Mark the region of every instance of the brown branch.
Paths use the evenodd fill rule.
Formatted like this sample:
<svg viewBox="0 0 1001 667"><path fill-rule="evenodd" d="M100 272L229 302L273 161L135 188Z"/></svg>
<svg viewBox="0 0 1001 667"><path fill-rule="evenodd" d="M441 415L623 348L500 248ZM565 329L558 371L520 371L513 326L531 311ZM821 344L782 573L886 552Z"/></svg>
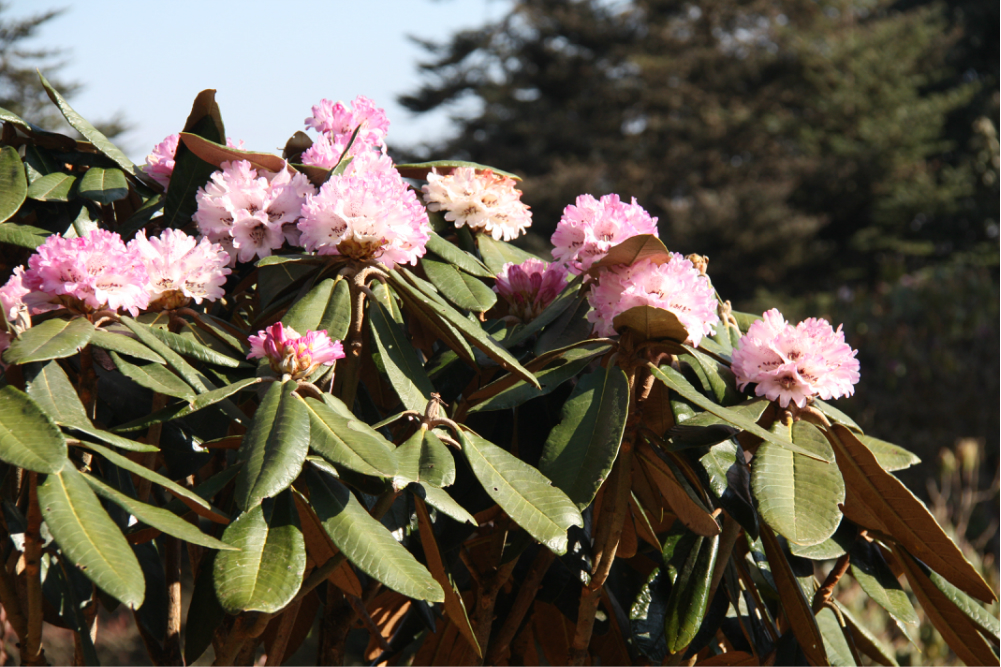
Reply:
<svg viewBox="0 0 1001 667"><path fill-rule="evenodd" d="M245 612L237 617L221 651L217 656L213 665L234 665L234 660L240 652L247 640L256 638L263 632L271 618L273 614L263 613L256 614Z"/></svg>
<svg viewBox="0 0 1001 667"><path fill-rule="evenodd" d="M525 616L531 607L534 601L543 579L556 556L546 547L541 547L529 571L521 584L516 598L500 630L495 637L491 639L491 644L486 656L485 664L494 665L499 664L510 655L510 645L516 634Z"/></svg>
<svg viewBox="0 0 1001 667"><path fill-rule="evenodd" d="M812 610L815 615L829 602L832 596L834 588L847 571L850 563L850 554L847 552L840 556L826 578L823 584L815 594L812 604Z"/></svg>
<svg viewBox="0 0 1001 667"><path fill-rule="evenodd" d="M266 667L276 667L282 664L285 652L302 603L302 599L297 599L287 605L281 613L281 619L273 641L267 657Z"/></svg>
<svg viewBox="0 0 1001 667"><path fill-rule="evenodd" d="M183 665L180 642L181 622L181 541L169 535L164 537L165 560L164 565L167 590L167 626L163 646L165 663L171 665Z"/></svg>
<svg viewBox="0 0 1001 667"><path fill-rule="evenodd" d="M42 544L40 534L42 519L37 496L37 473L30 472L28 478L28 506L24 552L25 566L24 571L26 586L28 614L27 619L27 636L22 645L22 663L26 665L48 665L41 648L43 616L43 597L40 574Z"/></svg>

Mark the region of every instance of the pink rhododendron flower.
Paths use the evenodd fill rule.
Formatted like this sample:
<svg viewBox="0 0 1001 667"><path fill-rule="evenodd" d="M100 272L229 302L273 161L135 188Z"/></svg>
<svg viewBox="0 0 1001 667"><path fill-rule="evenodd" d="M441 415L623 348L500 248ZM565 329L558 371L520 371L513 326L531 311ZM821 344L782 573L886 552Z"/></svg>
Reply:
<svg viewBox="0 0 1001 667"><path fill-rule="evenodd" d="M52 303L53 297L41 292L33 291L24 285L25 269L19 266L15 268L7 283L0 290L0 303L9 326L16 332L23 331L31 326L31 317L38 314L59 308L60 304ZM0 323L0 334L6 330Z"/></svg>
<svg viewBox="0 0 1001 667"><path fill-rule="evenodd" d="M548 264L544 261L532 258L519 264L509 263L504 264L493 289L508 302L510 314L525 322L532 320L548 307L566 286L567 271L565 266L560 264Z"/></svg>
<svg viewBox="0 0 1001 667"><path fill-rule="evenodd" d="M225 247L232 245L231 263L252 261L255 257L267 257L287 240L298 242L298 231L295 227L306 195L316 192L307 177L300 173L258 171L247 161L222 162L222 169L212 174L211 181L196 193L197 210L193 217L203 235Z"/></svg>
<svg viewBox="0 0 1001 667"><path fill-rule="evenodd" d="M307 250L325 254L343 255L362 260L377 260L389 268L405 263L416 264L417 259L425 254L425 246L430 236L430 226L426 210L389 162L378 160L369 163L366 169L357 169L348 174L331 177L315 195L307 195L298 227L301 233L300 241Z"/></svg>
<svg viewBox="0 0 1001 667"><path fill-rule="evenodd" d="M826 320L810 318L792 327L776 308L764 313L762 320L754 321L733 352L732 365L740 390L750 383L756 383L755 393L786 407L791 402L802 408L813 395L828 399L852 395L859 378L860 365L855 357L856 353L845 341L840 325L836 332Z"/></svg>
<svg viewBox="0 0 1001 667"><path fill-rule="evenodd" d="M456 228L465 226L486 232L497 240L510 241L523 234L532 222L530 210L520 199L522 193L516 189L514 179L496 174L490 170L478 172L474 168L462 167L453 169L452 174L442 175L435 169L427 175L428 184L423 186L424 200L430 211L444 211L445 219L454 223Z"/></svg>
<svg viewBox="0 0 1001 667"><path fill-rule="evenodd" d="M175 164L175 157L179 142L179 134L175 133L165 138L161 143L157 144L146 158L146 163L142 170L167 190ZM242 140L237 142L227 137L227 146L231 148L243 149L244 144Z"/></svg>
<svg viewBox="0 0 1001 667"><path fill-rule="evenodd" d="M603 336L614 335L613 319L631 308L645 305L667 310L675 314L687 331L692 344L697 346L703 337L713 334L715 324L719 322L716 297L708 279L700 273L690 261L678 253L671 253L671 260L660 265L649 259L640 261L632 265L600 270L599 276L588 297L593 310L588 313L588 320L594 323L596 333Z"/></svg>
<svg viewBox="0 0 1001 667"><path fill-rule="evenodd" d="M633 236L644 234L657 235L657 218L651 216L633 198L630 204L623 203L617 194L606 195L598 199L586 194L578 197L575 204L566 207L551 240L554 246L552 254L557 261L567 264L572 273L578 274L589 270L592 264L604 257L611 247Z"/></svg>
<svg viewBox="0 0 1001 667"><path fill-rule="evenodd" d="M345 358L341 341L331 341L326 331L307 331L305 335L300 336L295 330L278 322L249 337L251 348L248 359L257 358L268 359L273 370L280 373L291 375L294 380L309 376L321 365L332 365L338 359Z"/></svg>
<svg viewBox="0 0 1001 667"><path fill-rule="evenodd" d="M334 103L324 98L318 105L312 106L312 115L305 119L306 126L332 138L342 137L345 145L356 129L360 127L356 141L358 145L382 148L389 126L389 121L383 109L378 107L369 98L359 95L352 101L350 109L341 102Z"/></svg>
<svg viewBox="0 0 1001 667"><path fill-rule="evenodd" d="M128 245L140 255L150 279L147 288L149 296L149 309L174 309L184 306L192 300L200 304L202 300L215 301L223 296L226 277L231 271L227 266L230 257L225 249L203 237L200 241L178 230L167 229L158 237L148 238L142 230Z"/></svg>
<svg viewBox="0 0 1001 667"><path fill-rule="evenodd" d="M50 236L29 259L29 268L23 275L23 285L33 291L39 291L55 297L70 307L88 310L125 310L135 316L148 305L147 283L148 275L139 253L133 248L128 248L117 233L99 229L82 238L65 238L59 235Z"/></svg>

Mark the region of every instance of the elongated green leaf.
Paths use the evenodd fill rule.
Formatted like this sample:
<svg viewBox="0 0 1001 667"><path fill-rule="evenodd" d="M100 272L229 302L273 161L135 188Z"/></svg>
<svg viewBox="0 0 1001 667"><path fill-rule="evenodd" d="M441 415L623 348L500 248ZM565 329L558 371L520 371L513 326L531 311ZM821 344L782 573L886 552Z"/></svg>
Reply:
<svg viewBox="0 0 1001 667"><path fill-rule="evenodd" d="M668 653L664 632L667 607L671 582L661 568L656 568L651 573L640 590L630 610L630 626L636 646L655 664L661 664Z"/></svg>
<svg viewBox="0 0 1001 667"><path fill-rule="evenodd" d="M181 418L210 406L218 404L225 405L226 399L251 385L262 382L262 378L256 377L242 380L227 386L200 394L193 401L171 405L164 409L114 428L118 432L126 432L145 429L154 424ZM245 418L241 416L240 422L244 422Z"/></svg>
<svg viewBox="0 0 1001 667"><path fill-rule="evenodd" d="M67 444L62 434L47 414L28 395L9 385L0 389L0 460L14 466L41 473L58 473L67 462Z"/></svg>
<svg viewBox="0 0 1001 667"><path fill-rule="evenodd" d="M64 425L65 428L90 437L123 450L135 452L156 452L160 449L154 446L131 440L115 434L82 424L77 424L73 425Z"/></svg>
<svg viewBox="0 0 1001 667"><path fill-rule="evenodd" d="M7 109L0 107L0 122L8 122L23 130L27 133L32 131L32 126L17 115Z"/></svg>
<svg viewBox="0 0 1001 667"><path fill-rule="evenodd" d="M276 172L283 171L287 166L283 159L275 155L267 153L259 153L241 150L209 140L199 135L183 132L178 135L181 142L199 158L219 168L223 162L228 162L242 160L250 162L255 169Z"/></svg>
<svg viewBox="0 0 1001 667"><path fill-rule="evenodd" d="M420 163L409 163L395 166L398 172L405 178L424 179L431 170L435 169L440 173L450 173L453 169L462 167L474 169L478 171L491 171L495 174L520 181L521 177L515 174L477 163L458 160L437 160Z"/></svg>
<svg viewBox="0 0 1001 667"><path fill-rule="evenodd" d="M198 157L181 141L175 154L175 166L170 179L170 185L164 200L164 211L161 225L172 228L183 227L189 223L197 208L195 197L197 190L205 184L216 170L216 166ZM226 142L225 132L220 115L219 108L214 99L215 90L204 90L196 98L184 128L185 132L197 135L217 143Z"/></svg>
<svg viewBox="0 0 1001 667"><path fill-rule="evenodd" d="M334 397L324 397L340 409L336 410L329 405L312 398L305 399L305 406L309 414L310 430L310 447L329 461L364 474L382 477L391 477L397 474L398 468L394 448L383 436L366 424L353 416L344 404Z"/></svg>
<svg viewBox="0 0 1001 667"><path fill-rule="evenodd" d="M183 497L207 509L210 507L209 503L193 492L164 476L137 463L126 457L98 444L87 442L83 445L100 454L111 463L143 478L162 486L176 496Z"/></svg>
<svg viewBox="0 0 1001 667"><path fill-rule="evenodd" d="M55 103L71 126L78 131L104 155L120 166L126 173L134 174L136 170L135 166L123 152L119 149L103 134L76 112L66 101L51 85L44 76L39 73L41 81L50 99Z"/></svg>
<svg viewBox="0 0 1001 667"><path fill-rule="evenodd" d="M143 360L162 364L166 361L159 355L140 342L126 335L97 328L91 336L90 344L106 350L113 351Z"/></svg>
<svg viewBox="0 0 1001 667"><path fill-rule="evenodd" d="M833 535L843 517L838 506L845 501L845 484L837 465L823 461L833 454L833 450L817 427L805 421L798 421L788 427L777 421L771 430L784 438L790 437L796 445L814 453L817 460L793 452L769 441L762 444L756 452L752 467L751 483L761 517L777 532L796 544L807 546L821 543Z"/></svg>
<svg viewBox="0 0 1001 667"><path fill-rule="evenodd" d="M862 588L874 601L885 609L900 623L917 624L919 620L913 605L889 566L885 561L878 547L864 539L857 539L851 549L850 561L852 574Z"/></svg>
<svg viewBox="0 0 1001 667"><path fill-rule="evenodd" d="M216 551L209 551L204 554L199 564L194 580L184 633L184 658L186 664L193 665L211 644L214 633L226 615L219 602L215 590L213 579Z"/></svg>
<svg viewBox="0 0 1001 667"><path fill-rule="evenodd" d="M240 361L228 356L187 337L156 327L149 327L148 331L176 353L207 363L226 367L235 368L240 366Z"/></svg>
<svg viewBox="0 0 1001 667"><path fill-rule="evenodd" d="M11 146L3 146L0 150L0 223L4 222L13 216L25 201L27 194L27 181L24 166L16 149Z"/></svg>
<svg viewBox="0 0 1001 667"><path fill-rule="evenodd" d="M205 393L212 389L202 376L175 351L162 341L160 337L153 333L152 328L129 317L122 317L121 321L127 328L135 334L139 341L162 357L170 367L174 369L181 377L199 393Z"/></svg>
<svg viewBox="0 0 1001 667"><path fill-rule="evenodd" d="M164 366L156 363L152 363L141 366L134 365L126 361L115 352L111 352L111 357L120 372L134 381L141 386L158 393L189 401L194 400L197 395L192 388L176 375Z"/></svg>
<svg viewBox="0 0 1001 667"><path fill-rule="evenodd" d="M35 249L43 243L50 234L47 230L42 229L28 225L17 224L12 222L0 223L0 243L8 244L23 247L30 249Z"/></svg>
<svg viewBox="0 0 1001 667"><path fill-rule="evenodd" d="M300 588L306 565L305 543L290 492L286 492L273 499L268 499L245 512L228 526L223 535L223 540L241 551L221 551L217 553L214 568L214 578L216 594L223 609L232 614L242 611L277 612L286 606L294 597Z"/></svg>
<svg viewBox="0 0 1001 667"><path fill-rule="evenodd" d="M606 353L612 347L606 343L595 342L572 348L557 356L541 370L533 372L542 388L537 388L521 380L473 407L470 412L490 411L513 408L537 397L549 394L566 381L576 376L596 357ZM488 390L490 385L482 389ZM498 382L504 382L503 378Z"/></svg>
<svg viewBox="0 0 1001 667"><path fill-rule="evenodd" d="M69 357L77 353L86 346L94 330L93 325L85 318L80 317L69 320L51 319L28 329L12 342L9 349L4 352L4 360L11 364L23 364L36 361L47 361L52 359Z"/></svg>
<svg viewBox="0 0 1001 667"><path fill-rule="evenodd" d="M445 490L431 486L421 481L420 486L425 494L424 498L425 502L444 514L459 522L463 522L475 526L477 525L475 518L452 498Z"/></svg>
<svg viewBox="0 0 1001 667"><path fill-rule="evenodd" d="M28 394L43 411L53 420L64 425L90 427L91 423L74 387L57 361L53 360L42 366L27 378L26 388Z"/></svg>
<svg viewBox="0 0 1001 667"><path fill-rule="evenodd" d="M396 453L399 468L398 475L411 482L419 481L438 488L449 486L455 481L456 469L452 455L438 437L431 431L422 427L405 442L397 448Z"/></svg>
<svg viewBox="0 0 1001 667"><path fill-rule="evenodd" d="M834 421L839 423L861 435L862 429L849 417L844 413L833 406L819 399L815 398L812 404L829 418Z"/></svg>
<svg viewBox="0 0 1001 667"><path fill-rule="evenodd" d="M517 327L503 342L504 347L510 349L526 341L542 329L550 326L558 328L565 318L572 318L573 314L582 309L586 313L590 308L585 296L579 294L579 288L580 276L569 284L535 319L525 325ZM551 340L555 344L547 346L547 349L536 348L536 354L539 355L552 349L557 349L562 346L554 342L561 336L555 330L550 337L548 328L546 332L539 336L537 345L541 345L544 339Z"/></svg>
<svg viewBox="0 0 1001 667"><path fill-rule="evenodd" d="M575 504L562 490L552 486L550 481L541 472L471 431L463 430L460 435L463 452L475 475L491 498L517 523L536 539L558 555L565 553L567 546L567 531L571 525L583 526L583 520Z"/></svg>
<svg viewBox="0 0 1001 667"><path fill-rule="evenodd" d="M144 600L145 586L143 574L135 555L118 528L110 518L81 474L71 466L66 466L59 472L48 476L43 484L38 487L38 499L44 519L63 553L73 562L99 587L128 606L138 608Z"/></svg>
<svg viewBox="0 0 1001 667"><path fill-rule="evenodd" d="M823 641L826 653L832 667L855 667L855 662L837 617L832 609L824 608L816 616L817 622Z"/></svg>
<svg viewBox="0 0 1001 667"><path fill-rule="evenodd" d="M84 175L80 182L78 191L81 196L101 204L108 204L123 199L128 196L129 192L128 184L122 171L114 168L91 167Z"/></svg>
<svg viewBox="0 0 1001 667"><path fill-rule="evenodd" d="M629 383L624 371L618 367L600 368L582 377L562 409L560 422L551 432L546 441L538 468L581 509L587 507L608 475L617 456L625 428L629 405Z"/></svg>
<svg viewBox="0 0 1001 667"><path fill-rule="evenodd" d="M860 434L859 438L871 451L882 468L889 472L905 469L921 462L919 457L903 447L869 436Z"/></svg>
<svg viewBox="0 0 1001 667"><path fill-rule="evenodd" d="M669 366L656 367L650 364L651 373L660 381L689 401L705 410L738 427L769 442L773 442L792 451L802 454L810 458L818 458L818 453L798 446L786 437L770 433L737 411L718 405L701 394L677 371ZM834 462L832 456L829 462Z"/></svg>
<svg viewBox="0 0 1001 667"><path fill-rule="evenodd" d="M537 259L536 256L508 243L496 240L486 234L477 234L477 244L484 263L495 276L502 271L504 263L522 264L526 259Z"/></svg>
<svg viewBox="0 0 1001 667"><path fill-rule="evenodd" d="M698 631L706 612L710 583L716 560L719 540L718 536L706 537L699 536L679 571L670 595L665 616L665 635L668 651L672 653L678 653L690 643Z"/></svg>
<svg viewBox="0 0 1001 667"><path fill-rule="evenodd" d="M836 605L844 618L847 626L850 630L854 641L859 651L872 659L877 664L889 667L898 667L895 651L878 638L843 605L835 601Z"/></svg>
<svg viewBox="0 0 1001 667"><path fill-rule="evenodd" d="M392 535L380 522L372 517L348 489L334 478L308 466L306 473L310 494L310 504L336 547L359 569L391 589L412 598L434 602L444 602L444 591L431 575Z"/></svg>
<svg viewBox="0 0 1001 667"><path fill-rule="evenodd" d="M283 325L294 329L303 336L308 330L319 330L322 318L331 296L335 283L334 279L326 279L313 287L308 293L293 304L282 318Z"/></svg>
<svg viewBox="0 0 1001 667"><path fill-rule="evenodd" d="M167 534L175 536L182 540L212 549L225 550L235 550L236 548L204 533L195 526L172 512L140 501L130 497L90 475L84 475L84 478L98 495L119 505L140 521Z"/></svg>
<svg viewBox="0 0 1001 667"><path fill-rule="evenodd" d="M319 330L326 330L331 340L342 340L346 338L349 329L351 316L350 291L347 280L341 279L335 284L318 326Z"/></svg>
<svg viewBox="0 0 1001 667"><path fill-rule="evenodd" d="M922 570L933 584L943 594L976 624L982 633L988 635L997 644L1001 635L1001 622L997 616L987 610L971 597L950 583L940 575L930 570Z"/></svg>
<svg viewBox="0 0 1001 667"><path fill-rule="evenodd" d="M439 291L446 298L458 307L475 312L485 312L496 303L497 297L495 293L478 279L462 272L449 263L438 261L425 256L421 261L421 265L424 269L430 281Z"/></svg>
<svg viewBox="0 0 1001 667"><path fill-rule="evenodd" d="M700 367L701 373L706 379L715 398L723 406L733 406L738 404L744 399L736 385L736 379L730 368L718 362L702 352L686 345L685 347L690 354L685 357L694 359Z"/></svg>
<svg viewBox="0 0 1001 667"><path fill-rule="evenodd" d="M436 294L428 294L412 285L404 279L400 278L393 282L394 289L400 296L410 312L414 315L429 329L445 342L452 352L460 357L471 365L476 365L474 354L470 345L460 331L438 312L441 307L452 309L447 303Z"/></svg>
<svg viewBox="0 0 1001 667"><path fill-rule="evenodd" d="M373 300L369 307L369 319L373 337L386 369L390 382L405 408L422 412L426 407L434 388L427 376L416 350L381 303Z"/></svg>
<svg viewBox="0 0 1001 667"><path fill-rule="evenodd" d="M293 394L298 385L293 381L282 383L272 383L261 402L243 439L237 456L245 463L237 477L235 499L241 509L248 510L266 498L272 497L288 487L301 471L310 442L310 421L303 400Z"/></svg>
<svg viewBox="0 0 1001 667"><path fill-rule="evenodd" d="M63 172L55 172L46 175L34 181L27 189L26 196L31 199L48 202L54 201L67 202L75 196L76 192L77 177Z"/></svg>
<svg viewBox="0 0 1001 667"><path fill-rule="evenodd" d="M432 231L427 244L427 250L465 272L475 276L486 278L494 278L495 276L484 264L474 257L450 243Z"/></svg>

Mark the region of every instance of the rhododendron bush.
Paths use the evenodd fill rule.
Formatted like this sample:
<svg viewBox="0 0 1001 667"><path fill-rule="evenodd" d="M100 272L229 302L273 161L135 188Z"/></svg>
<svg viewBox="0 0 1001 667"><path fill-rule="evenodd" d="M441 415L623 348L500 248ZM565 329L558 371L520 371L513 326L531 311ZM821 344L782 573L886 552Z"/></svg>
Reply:
<svg viewBox="0 0 1001 667"><path fill-rule="evenodd" d="M820 318L790 323L775 309L760 315L735 312L713 286L710 260L658 237L657 220L626 193L569 201L544 260L511 245L533 221L514 175L489 166L453 161L395 165L385 149L391 123L374 101L320 102L280 155L252 152L227 137L213 91L200 93L186 122L136 166L49 87L50 96L84 140L46 132L4 110L0 161L0 239L10 275L1 289L0 486L5 557L0 598L24 664L44 664L48 623L72 630L79 664L97 664L98 607L128 609L154 664L186 664L212 653L216 664L281 664L311 640L319 663L436 664L792 664L895 664L893 650L837 601L845 581L853 580L906 631L916 620L916 601L964 662L997 663L998 620L984 610L996 596L919 501L891 473L917 461L906 449L868 436L829 401L852 394L863 372L841 329ZM182 615L181 585L193 580L190 608Z"/></svg>

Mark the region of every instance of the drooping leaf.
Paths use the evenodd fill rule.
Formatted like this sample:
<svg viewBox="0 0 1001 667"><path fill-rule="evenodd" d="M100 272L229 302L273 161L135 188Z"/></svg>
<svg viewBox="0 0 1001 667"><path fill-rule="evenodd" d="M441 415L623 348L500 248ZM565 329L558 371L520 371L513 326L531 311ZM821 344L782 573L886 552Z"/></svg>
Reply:
<svg viewBox="0 0 1001 667"><path fill-rule="evenodd" d="M314 286L305 295L297 300L289 309L282 318L283 325L294 329L303 336L308 330L320 330L319 326L335 284L334 279L327 279Z"/></svg>
<svg viewBox="0 0 1001 667"><path fill-rule="evenodd" d="M891 472L908 468L921 462L919 457L907 449L874 437L860 434L859 439L868 447L884 470Z"/></svg>
<svg viewBox="0 0 1001 667"><path fill-rule="evenodd" d="M116 352L147 361L164 364L165 360L159 355L140 342L126 335L97 328L91 336L90 344L106 350Z"/></svg>
<svg viewBox="0 0 1001 667"><path fill-rule="evenodd" d="M420 486L424 493L424 499L428 505L430 505L442 513L461 523L467 523L473 526L477 525L476 519L469 512L453 499L445 490L433 487L428 484L421 482Z"/></svg>
<svg viewBox="0 0 1001 667"><path fill-rule="evenodd" d="M847 518L864 527L890 535L901 545L963 591L983 601L993 601L996 596L977 571L966 559L956 545L941 528L925 506L895 477L883 470L876 458L850 429L835 423L830 430L839 467L846 482L847 490L844 513Z"/></svg>
<svg viewBox="0 0 1001 667"><path fill-rule="evenodd" d="M412 598L434 602L444 601L444 591L431 575L392 535L380 522L372 517L349 490L332 476L318 472L311 466L305 471L310 492L310 503L333 542L356 567L389 588Z"/></svg>
<svg viewBox="0 0 1001 667"><path fill-rule="evenodd" d="M3 358L9 364L19 364L68 357L74 355L86 346L95 328L86 318L79 317L70 320L50 319L26 330L16 339L4 353Z"/></svg>
<svg viewBox="0 0 1001 667"><path fill-rule="evenodd" d="M450 243L432 231L426 246L428 251L434 254L465 272L474 276L486 278L494 278L495 276L485 265L473 256Z"/></svg>
<svg viewBox="0 0 1001 667"><path fill-rule="evenodd" d="M300 587L306 566L306 550L291 492L285 492L274 498L268 498L243 513L227 527L222 539L240 551L221 551L217 553L213 570L216 595L223 609L232 614L247 611L273 613L282 609L294 598Z"/></svg>
<svg viewBox="0 0 1001 667"><path fill-rule="evenodd" d="M109 486L93 476L84 474L84 478L98 495L121 506L140 521L165 533L185 541L212 549L225 550L232 550L236 548L204 533L195 526L172 512L134 499Z"/></svg>
<svg viewBox="0 0 1001 667"><path fill-rule="evenodd" d="M245 463L236 479L235 498L237 505L246 511L260 503L263 499L272 497L288 487L301 471L310 443L310 418L303 400L294 394L297 384L293 381L272 383L266 392L242 441L238 456Z"/></svg>
<svg viewBox="0 0 1001 667"><path fill-rule="evenodd" d="M487 234L477 234L477 244L484 263L495 276L502 271L504 263L520 264L529 259L537 259L536 256L508 243L496 240Z"/></svg>
<svg viewBox="0 0 1001 667"><path fill-rule="evenodd" d="M706 379L715 398L722 406L734 406L744 401L743 397L737 387L735 375L728 366L722 364L700 351L696 349L686 345L688 352L686 360L690 357L696 361L700 368L699 370ZM702 341L710 341L707 337Z"/></svg>
<svg viewBox="0 0 1001 667"><path fill-rule="evenodd" d="M616 331L621 332L626 329L632 330L637 341L654 340L666 340L682 343L688 336L687 330L675 314L667 310L646 305L630 308L616 316L613 321L613 325Z"/></svg>
<svg viewBox="0 0 1001 667"><path fill-rule="evenodd" d="M640 590L630 610L630 625L633 638L640 651L656 664L662 663L668 651L664 633L668 599L670 594L671 583L666 573L660 568L656 568L651 573Z"/></svg>
<svg viewBox="0 0 1001 667"><path fill-rule="evenodd" d="M716 560L719 540L718 536L707 537L699 536L680 569L674 582L668 602L665 617L665 638L668 651L672 653L678 653L690 644L702 623L708 605L709 588Z"/></svg>
<svg viewBox="0 0 1001 667"><path fill-rule="evenodd" d="M822 636L826 653L833 667L855 667L855 662L837 617L832 609L824 608L816 616L817 624Z"/></svg>
<svg viewBox="0 0 1001 667"><path fill-rule="evenodd" d="M878 547L863 539L857 539L851 549L850 560L851 572L863 590L878 604L888 611L899 623L917 624L919 619L906 593L900 585L889 566L885 561Z"/></svg>
<svg viewBox="0 0 1001 667"><path fill-rule="evenodd" d="M68 465L56 474L49 474L44 483L38 487L38 498L43 517L63 553L103 590L130 607L137 608L143 603L145 588L143 573L133 552L121 532L109 516L81 474Z"/></svg>
<svg viewBox="0 0 1001 667"><path fill-rule="evenodd" d="M759 532L758 512L751 494L750 481L750 471L745 459L745 453L736 440L728 440L709 447L707 452L699 458L709 480L708 490L716 497L718 506L722 508L741 525L750 536L757 539Z"/></svg>
<svg viewBox="0 0 1001 667"><path fill-rule="evenodd" d="M194 400L197 395L191 387L175 374L161 364L151 363L139 366L130 363L112 351L110 356L121 373L141 386L154 392L188 401Z"/></svg>
<svg viewBox="0 0 1001 667"><path fill-rule="evenodd" d="M652 481L657 485L667 502L673 513L677 515L682 524L698 535L703 536L718 535L722 530L709 511L683 478L678 476L648 443L644 441L637 446L636 453L650 473Z"/></svg>
<svg viewBox="0 0 1001 667"><path fill-rule="evenodd" d="M0 223L7 221L17 212L26 199L28 186L24 167L16 148L9 146L3 146L0 150Z"/></svg>
<svg viewBox="0 0 1001 667"><path fill-rule="evenodd" d="M149 327L148 331L172 350L181 355L203 362L231 368L236 368L240 366L240 361L184 336L156 327Z"/></svg>
<svg viewBox="0 0 1001 667"><path fill-rule="evenodd" d="M539 464L539 471L545 475L582 509L587 507L608 475L617 456L624 432L629 408L629 383L624 371L616 366L607 369L600 367L580 379L572 394L563 405L560 422L551 432L546 441Z"/></svg>
<svg viewBox="0 0 1001 667"><path fill-rule="evenodd" d="M286 169L286 162L278 156L267 153L259 153L233 148L189 132L183 132L179 134L179 139L194 155L220 169L222 163L242 160L250 162L254 169L271 171L276 173Z"/></svg>
<svg viewBox="0 0 1001 667"><path fill-rule="evenodd" d="M460 435L463 452L475 475L491 498L517 523L536 539L558 555L565 553L567 546L567 530L571 525L583 526L583 520L575 504L564 492L554 486L541 472L471 431L463 430Z"/></svg>
<svg viewBox="0 0 1001 667"><path fill-rule="evenodd" d="M446 302L436 295L432 296L415 287L405 280L394 281L394 289L412 314L417 317L421 324L440 339L444 341L451 351L446 354L455 354L471 365L476 365L475 358L472 348L460 331L438 312L440 307L451 308ZM433 377L434 373L429 371L429 375Z"/></svg>
<svg viewBox="0 0 1001 667"><path fill-rule="evenodd" d="M51 233L46 230L29 225L17 224L12 222L0 223L0 243L3 243L27 248L33 250L42 244Z"/></svg>
<svg viewBox="0 0 1001 667"><path fill-rule="evenodd" d="M89 437L122 450L134 452L155 452L160 451L158 447L131 440L115 434L90 426L81 423L72 425L64 425L64 429L67 429L77 434Z"/></svg>
<svg viewBox="0 0 1001 667"><path fill-rule="evenodd" d="M849 428L857 433L861 434L862 430L851 418L833 406L819 399L814 398L812 405L825 414L828 418Z"/></svg>
<svg viewBox="0 0 1001 667"><path fill-rule="evenodd" d="M125 176L121 170L113 168L91 167L84 175L79 184L78 191L81 196L101 204L109 204L127 197L129 193L129 188Z"/></svg>
<svg viewBox="0 0 1001 667"><path fill-rule="evenodd" d="M853 640L860 652L866 655L876 663L888 667L899 667L895 656L896 652L879 639L862 623L857 620L851 612L842 605L836 602L839 609L852 635Z"/></svg>
<svg viewBox="0 0 1001 667"><path fill-rule="evenodd" d="M8 464L36 472L49 474L58 473L67 463L67 444L62 434L50 418L31 397L12 386L0 387L0 459Z"/></svg>
<svg viewBox="0 0 1001 667"><path fill-rule="evenodd" d="M389 380L405 409L422 412L426 407L434 388L427 376L416 350L406 337L401 329L378 300L372 300L370 304L368 314L373 338L384 364Z"/></svg>
<svg viewBox="0 0 1001 667"><path fill-rule="evenodd" d="M842 515L838 505L845 501L845 484L837 465L824 461L833 457L833 450L817 427L805 421L797 421L788 426L777 420L771 429L801 448L813 452L817 458L809 458L770 442L764 442L758 449L752 463L751 486L758 503L758 513L774 530L794 543L806 546L819 544L833 535L841 521Z"/></svg>
<svg viewBox="0 0 1001 667"><path fill-rule="evenodd" d="M350 326L351 312L349 288L347 281L342 279L335 284L318 326L319 330L326 330L332 340L343 340L347 335Z"/></svg>
<svg viewBox="0 0 1001 667"><path fill-rule="evenodd" d="M970 618L973 623L979 628L981 632L991 638L996 645L1001 639L1001 622L997 616L985 609L977 602L933 571L922 568L922 572L926 574L934 586Z"/></svg>
<svg viewBox="0 0 1001 667"><path fill-rule="evenodd" d="M53 420L63 425L89 427L91 423L86 411L69 379L57 361L52 360L26 376L26 392L44 412Z"/></svg>
<svg viewBox="0 0 1001 667"><path fill-rule="evenodd" d="M398 466L393 446L379 433L363 422L354 417L343 403L328 394L323 397L329 404L310 398L305 399L305 406L308 412L310 425L310 447L329 461L367 475L382 477L392 477L397 474ZM333 409L330 404L337 406L338 410Z"/></svg>
<svg viewBox="0 0 1001 667"><path fill-rule="evenodd" d="M632 236L612 247L601 260L592 264L589 273L596 274L599 268L621 265L631 265L644 260L650 260L658 264L669 262L672 256L662 241L656 236L649 234Z"/></svg>
<svg viewBox="0 0 1001 667"><path fill-rule="evenodd" d="M76 194L77 177L63 172L53 172L42 177L31 183L26 192L27 198L45 202L69 202Z"/></svg>
<svg viewBox="0 0 1001 667"><path fill-rule="evenodd" d="M398 463L398 476L413 482L424 482L433 487L441 488L449 486L455 481L456 469L452 455L433 431L422 427L396 450L396 456Z"/></svg>
<svg viewBox="0 0 1001 667"><path fill-rule="evenodd" d="M254 384L262 382L262 378L255 377L241 380L230 385L200 394L192 400L169 406L164 409L113 428L120 433L145 429L154 424L181 418L210 406L218 404L225 406L229 397ZM240 413L238 423L246 423L246 418ZM228 412L229 416L233 418L233 412ZM233 406L232 411L238 410Z"/></svg>
<svg viewBox="0 0 1001 667"><path fill-rule="evenodd" d="M430 281L444 297L460 308L476 312L484 312L490 308L496 303L497 295L477 278L464 273L449 263L435 260L426 256L421 259L421 264Z"/></svg>
<svg viewBox="0 0 1001 667"><path fill-rule="evenodd" d="M198 566L198 571L195 575L184 632L184 657L186 664L191 665L205 652L210 645L215 631L225 618L225 612L222 608L215 593L213 575L216 552L211 551L204 554Z"/></svg>
<svg viewBox="0 0 1001 667"><path fill-rule="evenodd" d="M198 189L203 186L217 169L216 166L199 158L183 142L179 142L175 157L175 166L170 179L170 186L164 199L164 207L161 225L174 229L189 224L197 208L195 197ZM208 89L199 93L195 100L184 128L184 132L197 135L214 142L221 143L227 141L218 106L215 100L215 90Z"/></svg>

